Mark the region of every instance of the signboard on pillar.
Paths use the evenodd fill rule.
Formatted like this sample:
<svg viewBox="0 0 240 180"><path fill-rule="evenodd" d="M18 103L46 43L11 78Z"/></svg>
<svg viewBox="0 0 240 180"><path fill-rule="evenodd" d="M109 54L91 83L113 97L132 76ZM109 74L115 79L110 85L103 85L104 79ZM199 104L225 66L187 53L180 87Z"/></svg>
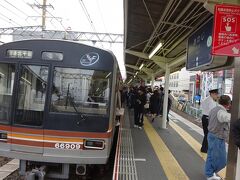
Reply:
<svg viewBox="0 0 240 180"><path fill-rule="evenodd" d="M212 54L215 55L232 56L239 57L240 55L240 6L219 4L220 5L215 5L214 20L213 40L212 49Z"/></svg>
<svg viewBox="0 0 240 180"><path fill-rule="evenodd" d="M212 60L211 50L212 46L212 35L213 23L213 19L212 17L209 21L204 24L198 29L188 38L187 49L187 58L186 69L189 70L198 70L195 68L200 68L207 65L211 64Z"/></svg>

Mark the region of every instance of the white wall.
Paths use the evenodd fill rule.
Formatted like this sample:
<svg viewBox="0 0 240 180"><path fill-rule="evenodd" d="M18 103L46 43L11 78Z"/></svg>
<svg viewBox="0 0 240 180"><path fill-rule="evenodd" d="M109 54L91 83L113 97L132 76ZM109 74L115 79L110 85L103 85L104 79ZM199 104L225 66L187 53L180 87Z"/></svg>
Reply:
<svg viewBox="0 0 240 180"><path fill-rule="evenodd" d="M171 74L170 75L170 79L169 83L170 83L169 89L176 92L180 92L184 90L189 90L190 78L190 76L194 75L197 73L194 71L187 71L186 68L183 68L179 71L175 72Z"/></svg>

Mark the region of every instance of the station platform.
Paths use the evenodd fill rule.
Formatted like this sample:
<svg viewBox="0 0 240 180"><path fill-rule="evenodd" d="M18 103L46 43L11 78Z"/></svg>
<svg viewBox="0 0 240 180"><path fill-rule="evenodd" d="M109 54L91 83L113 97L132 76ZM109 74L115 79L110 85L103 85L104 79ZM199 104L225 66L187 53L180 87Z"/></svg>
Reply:
<svg viewBox="0 0 240 180"><path fill-rule="evenodd" d="M201 144L203 137L202 128L198 126L172 111L170 111L170 121L168 126L167 124L167 129L160 129L161 117L158 118L152 123L148 117L145 117L144 122L144 127L142 130L133 127L134 121L134 115L133 110L125 108L125 113L123 122L120 128L119 138L116 155L113 180L144 180L148 179L155 180L188 180L186 179L195 180L203 180L207 178L204 175L204 167L206 158L206 154L200 152ZM224 180L226 168L217 174Z"/></svg>

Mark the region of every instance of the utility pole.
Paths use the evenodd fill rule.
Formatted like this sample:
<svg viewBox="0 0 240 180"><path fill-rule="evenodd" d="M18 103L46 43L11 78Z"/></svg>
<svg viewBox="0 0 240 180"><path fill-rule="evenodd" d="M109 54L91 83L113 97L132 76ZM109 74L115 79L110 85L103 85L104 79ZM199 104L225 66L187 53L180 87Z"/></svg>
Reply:
<svg viewBox="0 0 240 180"><path fill-rule="evenodd" d="M46 28L46 7L47 9L46 2L48 0L43 0L42 11L42 30L43 32Z"/></svg>
<svg viewBox="0 0 240 180"><path fill-rule="evenodd" d="M42 22L42 31L45 31L46 29L46 18L49 18L62 19L58 17L47 17L46 15L48 6L49 7L53 9L55 8L51 5L52 4L47 5L47 0L43 0L43 3L41 4L37 3L39 4L29 4L32 8L35 7L40 8L38 9L42 9L42 15L40 16L28 16L31 18L41 18Z"/></svg>

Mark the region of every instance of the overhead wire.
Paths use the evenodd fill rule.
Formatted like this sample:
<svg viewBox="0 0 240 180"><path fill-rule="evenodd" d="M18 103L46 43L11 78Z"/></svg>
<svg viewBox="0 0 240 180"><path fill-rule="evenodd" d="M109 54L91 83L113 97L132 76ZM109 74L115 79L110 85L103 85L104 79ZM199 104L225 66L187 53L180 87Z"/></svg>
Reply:
<svg viewBox="0 0 240 180"><path fill-rule="evenodd" d="M6 20L1 17L0 18L1 19L6 22L11 24L13 25L15 24L13 24L8 20L10 19ZM0 14L1 16L1 12Z"/></svg>
<svg viewBox="0 0 240 180"><path fill-rule="evenodd" d="M33 6L30 6L32 5L24 0L22 0L24 3L31 7L31 9L37 13L39 15L41 15L41 13L40 13L33 8Z"/></svg>
<svg viewBox="0 0 240 180"><path fill-rule="evenodd" d="M8 8L1 4L0 5L0 6L7 10L7 11L11 13L19 19L22 19L24 21L26 20L22 17L21 17L17 14ZM30 26L32 25L28 22L26 23ZM17 23L15 24L19 24L15 21L13 21ZM10 19L9 17L8 19ZM22 26L21 24L20 26Z"/></svg>
<svg viewBox="0 0 240 180"><path fill-rule="evenodd" d="M88 11L83 1L84 0L78 0L78 1L82 8L89 22L91 27L95 33L97 33L96 29L92 20L89 13L88 12ZM101 41L101 45L103 48L103 44ZM100 40L99 36L97 34L98 39Z"/></svg>
<svg viewBox="0 0 240 180"><path fill-rule="evenodd" d="M15 6L11 3L6 0L4 0L6 3L13 7L17 10L23 14L28 17L29 15L24 12Z"/></svg>
<svg viewBox="0 0 240 180"><path fill-rule="evenodd" d="M21 26L21 25L6 16L4 14L0 13L0 15L7 19L7 20L5 20L2 18L1 19L4 20L5 22L7 22L11 24L14 25L13 23L15 23L16 25ZM14 22L12 23L12 22Z"/></svg>
<svg viewBox="0 0 240 180"><path fill-rule="evenodd" d="M101 19L102 20L105 32L108 33L105 22L104 23L104 19L102 13L101 8L99 4L99 0L95 0L97 1L97 5L100 13Z"/></svg>
<svg viewBox="0 0 240 180"><path fill-rule="evenodd" d="M19 18L19 15L14 12L8 8L1 4L0 5L2 7L11 13Z"/></svg>
<svg viewBox="0 0 240 180"><path fill-rule="evenodd" d="M107 33L111 39L112 39L107 29L103 16L101 8L99 4L99 0L95 0L97 1L97 4L100 14L104 29L105 33ZM110 43L110 49L112 49L112 43Z"/></svg>
<svg viewBox="0 0 240 180"><path fill-rule="evenodd" d="M10 8L7 7L2 4L0 4L1 8L2 7L12 14L20 19L23 19L24 23L26 19L27 18L25 18L21 16L18 15L20 14L18 14L10 9ZM15 6L9 2L8 2L5 0L4 0L7 4L16 9L26 16L28 16L28 15L19 9ZM4 15L5 17L6 18L10 20L19 26L22 27L22 25L21 25L16 21L12 20L11 18L7 17ZM28 25L32 25L28 22L27 21Z"/></svg>

